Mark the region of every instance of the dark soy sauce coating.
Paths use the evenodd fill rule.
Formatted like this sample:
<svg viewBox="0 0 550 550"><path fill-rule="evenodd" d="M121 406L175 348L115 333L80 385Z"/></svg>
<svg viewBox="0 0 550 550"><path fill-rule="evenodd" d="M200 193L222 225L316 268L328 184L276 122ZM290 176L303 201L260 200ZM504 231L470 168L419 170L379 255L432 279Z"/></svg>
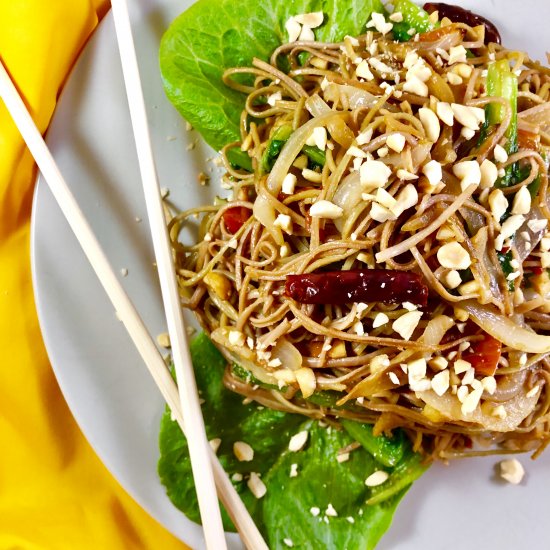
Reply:
<svg viewBox="0 0 550 550"><path fill-rule="evenodd" d="M501 41L500 34L496 26L489 20L469 10L453 5L445 3L435 3L425 3L424 8L429 14L435 11L439 11L439 18L448 17L451 21L464 23L472 27L484 24L486 29L485 38L485 43L495 42L500 45Z"/></svg>

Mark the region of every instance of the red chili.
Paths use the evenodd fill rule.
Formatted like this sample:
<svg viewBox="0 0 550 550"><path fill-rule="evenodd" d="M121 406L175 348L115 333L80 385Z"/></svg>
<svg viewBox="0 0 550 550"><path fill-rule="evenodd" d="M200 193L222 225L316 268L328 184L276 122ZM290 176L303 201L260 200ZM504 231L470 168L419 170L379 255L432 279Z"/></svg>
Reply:
<svg viewBox="0 0 550 550"><path fill-rule="evenodd" d="M493 376L496 372L501 353L502 343L488 334L485 334L483 339L477 342L472 343L471 350L467 353L463 354L462 358L473 366L477 373L486 376Z"/></svg>
<svg viewBox="0 0 550 550"><path fill-rule="evenodd" d="M424 8L429 14L435 11L439 11L439 18L447 17L454 22L461 22L473 27L484 24L486 29L485 36L485 43L494 42L500 45L501 41L500 34L496 26L489 20L469 10L451 4L436 2L424 3Z"/></svg>
<svg viewBox="0 0 550 550"><path fill-rule="evenodd" d="M427 306L428 288L420 276L415 273L381 269L368 269L366 270L338 271L287 276L285 288L286 295L301 303L312 304L342 304L354 302L379 302L390 304L409 302L419 306Z"/></svg>
<svg viewBox="0 0 550 550"><path fill-rule="evenodd" d="M251 216L251 211L248 207L241 206L231 208L227 209L223 214L223 218L225 225L227 229L230 233L235 234Z"/></svg>

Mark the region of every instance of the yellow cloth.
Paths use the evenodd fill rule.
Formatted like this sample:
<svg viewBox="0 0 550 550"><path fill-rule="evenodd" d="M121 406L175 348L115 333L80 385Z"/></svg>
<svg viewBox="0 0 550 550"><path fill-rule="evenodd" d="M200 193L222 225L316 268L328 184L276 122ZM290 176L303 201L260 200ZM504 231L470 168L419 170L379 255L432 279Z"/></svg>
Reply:
<svg viewBox="0 0 550 550"><path fill-rule="evenodd" d="M61 395L50 367L41 338L32 293L29 254L29 223L35 171L32 160L2 102L0 100L0 549L49 550L181 549L185 547L160 526L130 498L111 476L94 453L79 430ZM73 62L108 6L106 0L0 0L0 55L25 98L41 131L46 129L54 110L59 91Z"/></svg>

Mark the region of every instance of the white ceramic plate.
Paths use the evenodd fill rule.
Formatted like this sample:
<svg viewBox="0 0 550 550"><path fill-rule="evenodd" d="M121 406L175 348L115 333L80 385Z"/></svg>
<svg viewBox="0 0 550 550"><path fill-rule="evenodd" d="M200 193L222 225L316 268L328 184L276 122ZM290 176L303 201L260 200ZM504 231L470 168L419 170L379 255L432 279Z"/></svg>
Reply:
<svg viewBox="0 0 550 550"><path fill-rule="evenodd" d="M108 468L137 501L174 534L194 548L204 547L200 529L170 504L156 474L158 427L164 404L44 182L40 181L35 196L32 233L32 254L34 283L40 321L49 356L68 404L87 438ZM47 139L63 172L116 270L128 269L128 275L121 279L153 335L164 331L159 294L147 224L135 220L146 217L112 20L108 15L86 48L66 86ZM378 547L382 550L433 550L482 548L486 550L504 550L529 547L533 550L549 548L546 520L550 515L550 500L546 494L550 483L550 452L535 463L523 457L528 474L520 487L501 484L494 476L495 457L457 462L448 467L436 464L407 494L396 514L393 526ZM196 185L199 170L209 170L205 160L214 153L201 144L198 134L185 131L185 124L165 98L160 81L157 58L159 40L168 23L191 2L179 0L137 0L130 3L160 179L179 206L211 202L212 191ZM489 17L500 29L506 46L524 49L540 60L545 60L545 48L550 48L546 27L550 19L549 0L526 0L519 9L516 0L469 0L461 3ZM235 536L230 538L233 549L241 547ZM191 141L198 144L192 152L186 150Z"/></svg>

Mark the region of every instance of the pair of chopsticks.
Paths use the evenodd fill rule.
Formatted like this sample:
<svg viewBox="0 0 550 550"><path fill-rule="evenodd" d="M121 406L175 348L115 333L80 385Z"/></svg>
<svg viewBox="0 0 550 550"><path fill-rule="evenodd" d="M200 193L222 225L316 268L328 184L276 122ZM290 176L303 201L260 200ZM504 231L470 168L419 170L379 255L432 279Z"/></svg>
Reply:
<svg viewBox="0 0 550 550"><path fill-rule="evenodd" d="M216 490L247 548L255 550L268 548L239 496L208 443L190 356L167 229L164 218L161 193L154 162L139 71L126 0L112 0L113 13L146 202L176 372L177 387L136 309L120 283L99 243L70 190L24 103L0 59L0 97L4 102L77 239L164 398L187 438L207 549L220 550L227 548Z"/></svg>

